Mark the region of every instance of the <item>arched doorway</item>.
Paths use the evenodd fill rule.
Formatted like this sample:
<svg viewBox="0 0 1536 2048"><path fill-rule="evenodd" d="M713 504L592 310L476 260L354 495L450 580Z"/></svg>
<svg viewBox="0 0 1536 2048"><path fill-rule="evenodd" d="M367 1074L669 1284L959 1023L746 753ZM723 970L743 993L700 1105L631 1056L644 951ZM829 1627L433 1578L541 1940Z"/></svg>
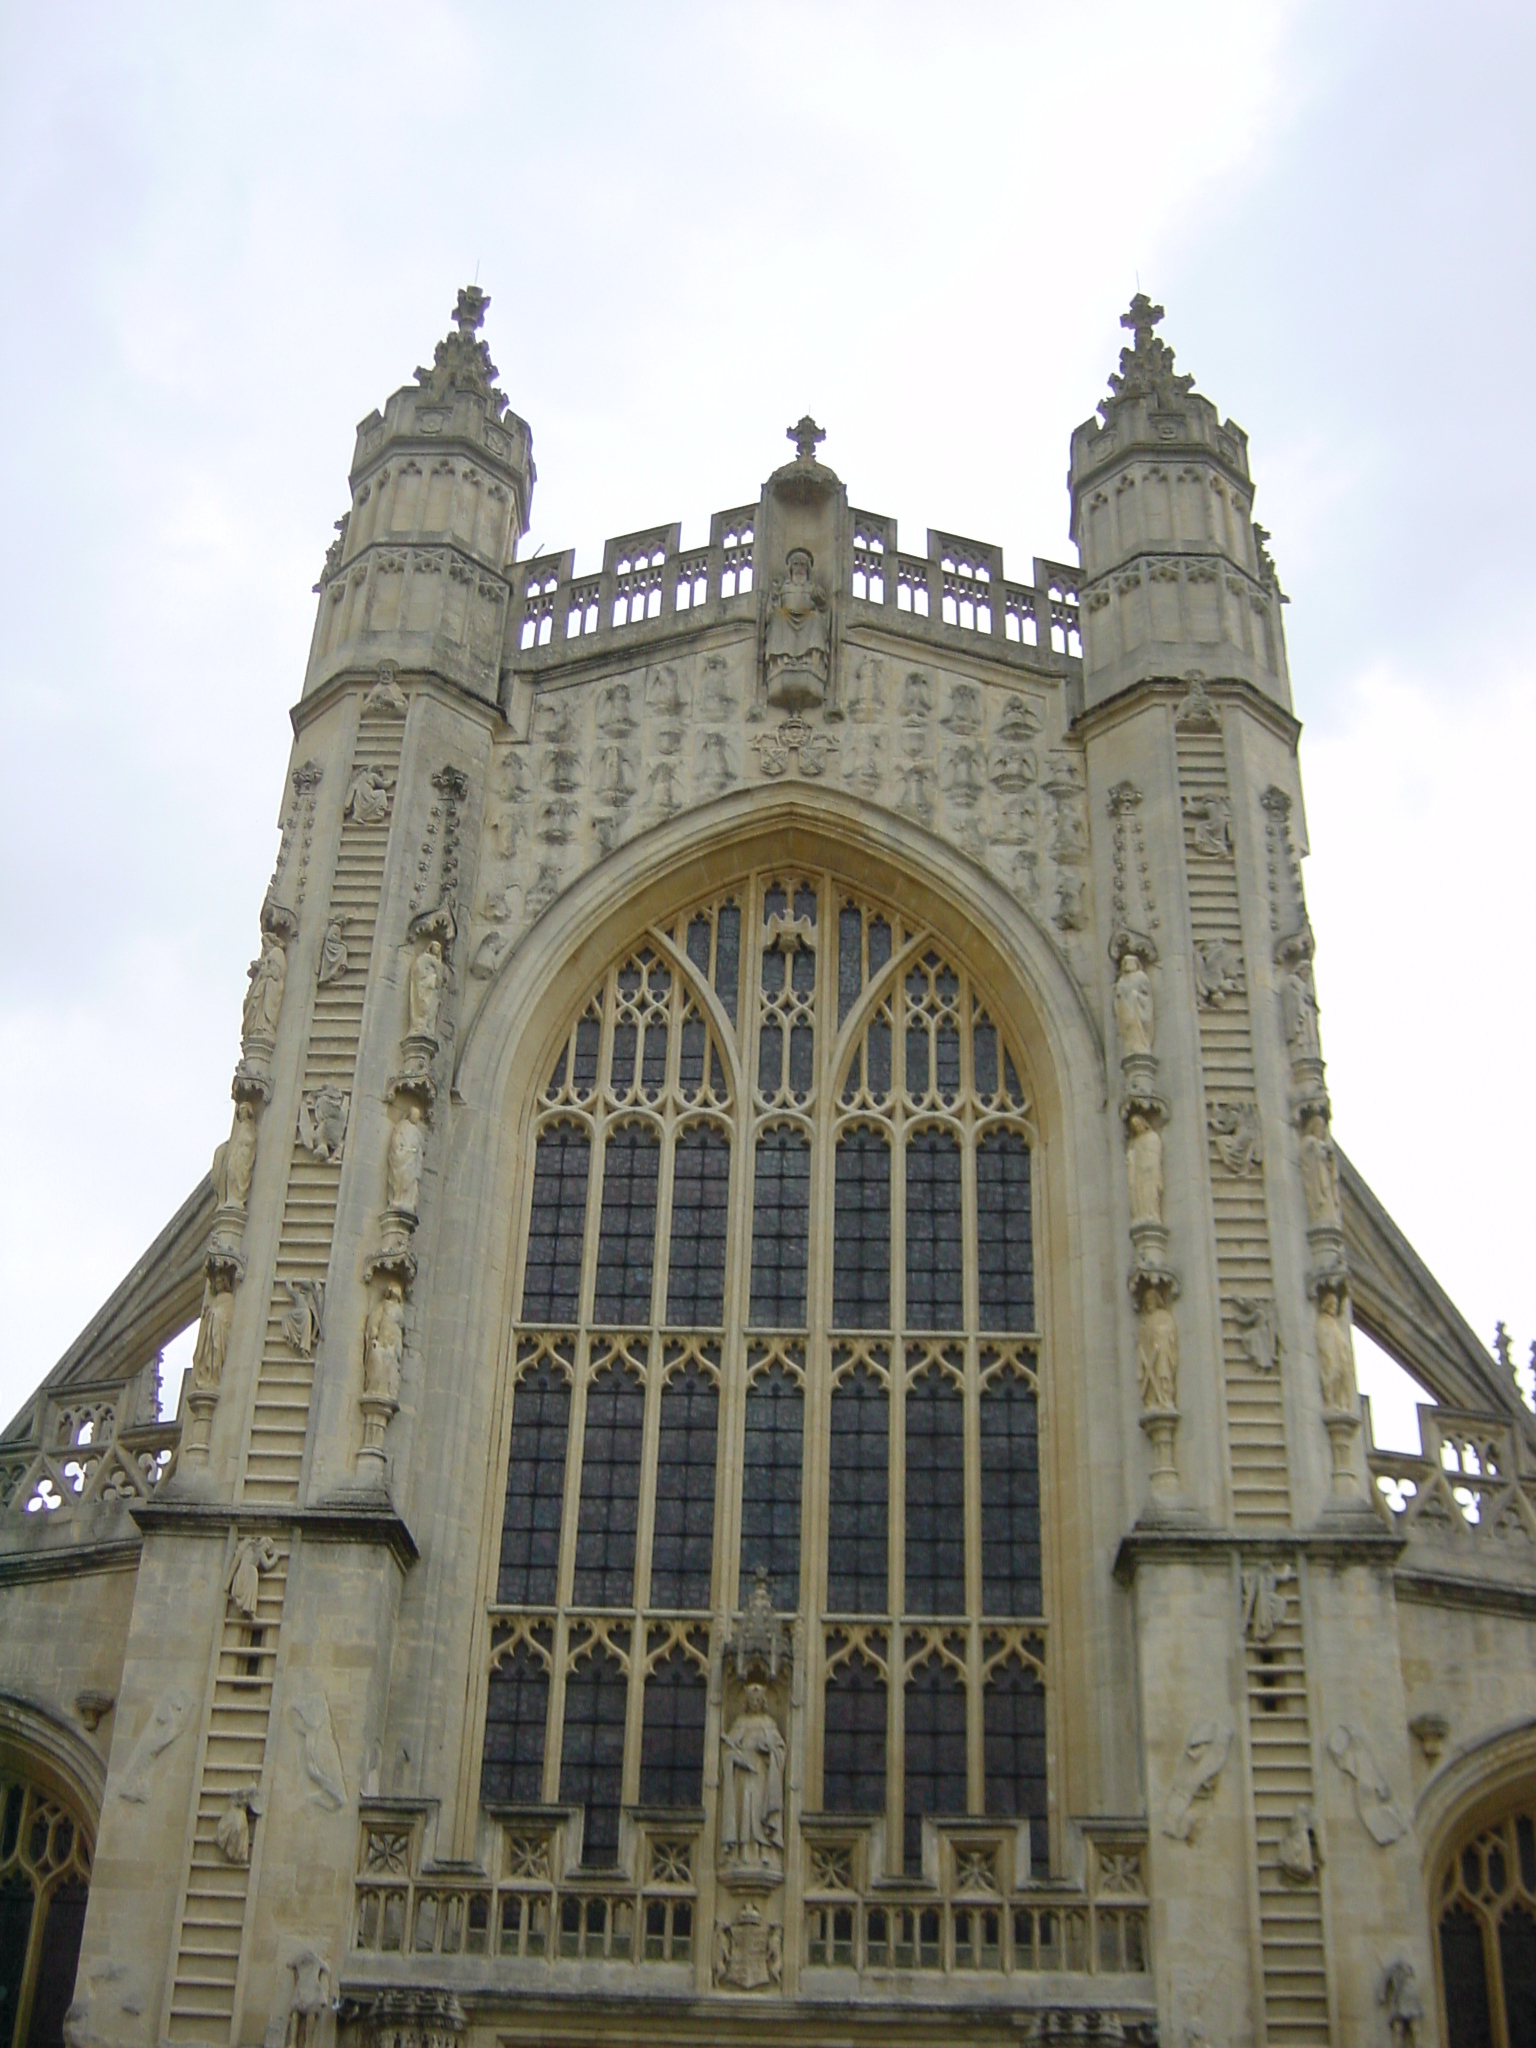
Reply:
<svg viewBox="0 0 1536 2048"><path fill-rule="evenodd" d="M64 2016L71 2002L87 1902L92 1850L91 1830L75 1804L13 1762L0 1763L0 2043L6 2048L62 2048Z"/></svg>
<svg viewBox="0 0 1536 2048"><path fill-rule="evenodd" d="M1533 1794L1489 1820L1486 1805L1442 1860L1433 1898L1448 2048L1536 2048L1536 1798Z"/></svg>

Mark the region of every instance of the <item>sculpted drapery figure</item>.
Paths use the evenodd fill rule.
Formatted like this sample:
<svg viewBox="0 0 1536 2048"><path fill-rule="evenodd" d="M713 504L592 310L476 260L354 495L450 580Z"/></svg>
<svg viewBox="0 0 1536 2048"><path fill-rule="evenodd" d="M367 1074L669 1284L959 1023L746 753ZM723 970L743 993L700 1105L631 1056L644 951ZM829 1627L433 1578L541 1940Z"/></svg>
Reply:
<svg viewBox="0 0 1536 2048"><path fill-rule="evenodd" d="M721 1781L720 1843L728 1861L743 1865L778 1864L783 1848L783 1784L786 1747L782 1733L767 1710L765 1688L755 1682L746 1688L745 1706L724 1736Z"/></svg>
<svg viewBox="0 0 1536 2048"><path fill-rule="evenodd" d="M275 1036L283 998L287 967L286 950L281 941L272 934L263 934L260 957L248 969L249 987L243 1003L242 1034L244 1039Z"/></svg>
<svg viewBox="0 0 1536 2048"><path fill-rule="evenodd" d="M1303 957L1285 978L1282 994L1286 1035L1293 1058L1318 1058L1320 1054L1317 1001L1310 961Z"/></svg>
<svg viewBox="0 0 1536 2048"><path fill-rule="evenodd" d="M430 1037L436 1036L437 1021L445 970L441 943L434 938L415 958L411 967L409 987L409 1028L412 1034Z"/></svg>
<svg viewBox="0 0 1536 2048"><path fill-rule="evenodd" d="M403 1292L399 1283L391 1280L369 1314L365 1328L364 1355L364 1395L392 1402L398 1400L403 1356L404 1334Z"/></svg>
<svg viewBox="0 0 1536 2048"><path fill-rule="evenodd" d="M1174 1410L1177 1404L1178 1346L1177 1326L1163 1288L1152 1284L1143 1293L1138 1332L1138 1382L1143 1408L1147 1410Z"/></svg>
<svg viewBox="0 0 1536 2048"><path fill-rule="evenodd" d="M392 1128L387 1154L387 1194L390 1207L415 1214L417 1208L425 1138L421 1110L412 1102Z"/></svg>
<svg viewBox="0 0 1536 2048"><path fill-rule="evenodd" d="M197 1391L216 1392L220 1385L228 1346L234 1306L233 1293L227 1289L216 1289L206 1282L199 1325L192 1361L193 1386Z"/></svg>
<svg viewBox="0 0 1536 2048"><path fill-rule="evenodd" d="M1160 1132L1149 1118L1134 1112L1129 1119L1127 1145L1127 1167L1132 1225L1162 1223L1163 1180L1162 1143Z"/></svg>
<svg viewBox="0 0 1536 2048"><path fill-rule="evenodd" d="M1324 1288L1319 1297L1316 1319L1316 1336L1324 1407L1328 1412L1350 1414L1355 1412L1357 1396L1352 1347L1343 1294L1336 1288Z"/></svg>
<svg viewBox="0 0 1536 2048"><path fill-rule="evenodd" d="M216 1196L221 1206L244 1208L249 1196L257 1144L257 1130L254 1107L249 1101L241 1101L236 1107L229 1139L216 1150L212 1170Z"/></svg>
<svg viewBox="0 0 1536 2048"><path fill-rule="evenodd" d="M1128 950L1122 957L1114 994L1114 1007L1122 1055L1149 1055L1153 1052L1155 1027L1153 994L1150 980L1137 954Z"/></svg>
<svg viewBox="0 0 1536 2048"><path fill-rule="evenodd" d="M1311 1224L1341 1228L1341 1217L1338 1191L1336 1154L1328 1135L1327 1124L1321 1115L1313 1114L1307 1118L1300 1144L1300 1158L1308 1218Z"/></svg>
<svg viewBox="0 0 1536 2048"><path fill-rule="evenodd" d="M322 945L321 957L317 969L317 986L324 986L345 976L348 965L348 951L343 934L344 920L334 919L328 923Z"/></svg>
<svg viewBox="0 0 1536 2048"><path fill-rule="evenodd" d="M830 615L828 593L812 579L813 555L806 549L796 547L787 552L784 572L772 585L768 605L765 644L765 677L768 702L777 708L794 711L823 703L830 675Z"/></svg>

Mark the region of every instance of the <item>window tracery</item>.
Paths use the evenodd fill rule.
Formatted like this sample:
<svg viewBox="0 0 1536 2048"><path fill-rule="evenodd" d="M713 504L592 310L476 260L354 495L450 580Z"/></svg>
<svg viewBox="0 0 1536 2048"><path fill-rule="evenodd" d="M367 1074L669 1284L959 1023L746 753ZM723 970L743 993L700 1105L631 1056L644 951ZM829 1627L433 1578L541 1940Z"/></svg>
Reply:
<svg viewBox="0 0 1536 2048"><path fill-rule="evenodd" d="M1437 1934L1449 2048L1516 2048L1530 2037L1531 2014L1536 2013L1536 1804L1533 1800L1474 1830L1444 1863L1436 1901Z"/></svg>
<svg viewBox="0 0 1536 2048"><path fill-rule="evenodd" d="M0 1769L0 2041L16 2048L59 2041L75 1975L91 1875L92 1843L83 1821L61 1800L13 1769Z"/></svg>
<svg viewBox="0 0 1536 2048"><path fill-rule="evenodd" d="M496 1806L556 1802L584 1807L582 1866L602 1869L626 1858L625 1810L697 1806L702 1796L711 1614L741 1604L762 1571L777 1609L803 1618L807 1811L885 1817L887 1872L920 1871L924 1820L996 1815L1025 1823L1034 1874L1047 1870L1044 1653L1030 1112L1015 1057L967 971L932 934L824 876L766 872L650 931L611 966L572 1024L538 1099L520 1243L502 1527L481 1795Z"/></svg>

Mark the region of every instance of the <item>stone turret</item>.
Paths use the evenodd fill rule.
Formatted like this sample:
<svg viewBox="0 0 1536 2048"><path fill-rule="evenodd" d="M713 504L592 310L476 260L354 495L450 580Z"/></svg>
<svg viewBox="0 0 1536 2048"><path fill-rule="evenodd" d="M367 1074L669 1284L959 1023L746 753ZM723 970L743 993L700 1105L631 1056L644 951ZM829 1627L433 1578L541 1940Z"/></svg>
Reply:
<svg viewBox="0 0 1536 2048"><path fill-rule="evenodd" d="M1206 679L1243 679L1289 710L1290 692L1280 607L1284 600L1262 530L1251 521L1253 491L1244 432L1193 389L1193 377L1175 372L1173 351L1153 333L1164 311L1139 292L1121 322L1133 333L1099 413L1073 432L1071 447L1072 536L1080 550L1085 705L1090 708L1141 680L1187 676L1194 667Z"/></svg>
<svg viewBox="0 0 1536 2048"><path fill-rule="evenodd" d="M320 602L305 688L306 696L335 678L393 661L399 669L429 670L494 703L510 587L506 572L528 521L535 474L529 425L507 408L487 346L478 336L490 298L473 286L459 292L453 330L436 347L432 364L359 424L350 478L352 509L340 522L317 588Z"/></svg>

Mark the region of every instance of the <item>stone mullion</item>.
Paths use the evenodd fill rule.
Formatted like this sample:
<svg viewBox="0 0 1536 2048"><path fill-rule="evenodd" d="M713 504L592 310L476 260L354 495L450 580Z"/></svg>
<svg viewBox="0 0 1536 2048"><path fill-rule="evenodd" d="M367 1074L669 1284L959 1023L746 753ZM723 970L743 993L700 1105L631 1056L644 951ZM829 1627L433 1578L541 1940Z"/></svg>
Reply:
<svg viewBox="0 0 1536 2048"><path fill-rule="evenodd" d="M659 1333L653 1328L647 1339L647 1364L635 1556L632 1588L634 1637L629 1678L622 1799L625 1805L633 1805L639 1798L639 1762L647 1640L645 1616L650 1606L650 1573L654 1526L654 1502L659 1440L660 1405L665 1391L662 1366L663 1346Z"/></svg>
<svg viewBox="0 0 1536 2048"><path fill-rule="evenodd" d="M825 886L819 904L816 1059L817 1093L811 1121L811 1166L809 1194L805 1374L802 1402L802 1509L801 1600L805 1623L805 1760L803 1794L806 1804L819 1807L824 1801L824 1688L825 1680L832 1356L829 1332L832 1324L830 1243L833 1206L836 1030L827 1024L836 1014L826 934L827 905L835 899Z"/></svg>

